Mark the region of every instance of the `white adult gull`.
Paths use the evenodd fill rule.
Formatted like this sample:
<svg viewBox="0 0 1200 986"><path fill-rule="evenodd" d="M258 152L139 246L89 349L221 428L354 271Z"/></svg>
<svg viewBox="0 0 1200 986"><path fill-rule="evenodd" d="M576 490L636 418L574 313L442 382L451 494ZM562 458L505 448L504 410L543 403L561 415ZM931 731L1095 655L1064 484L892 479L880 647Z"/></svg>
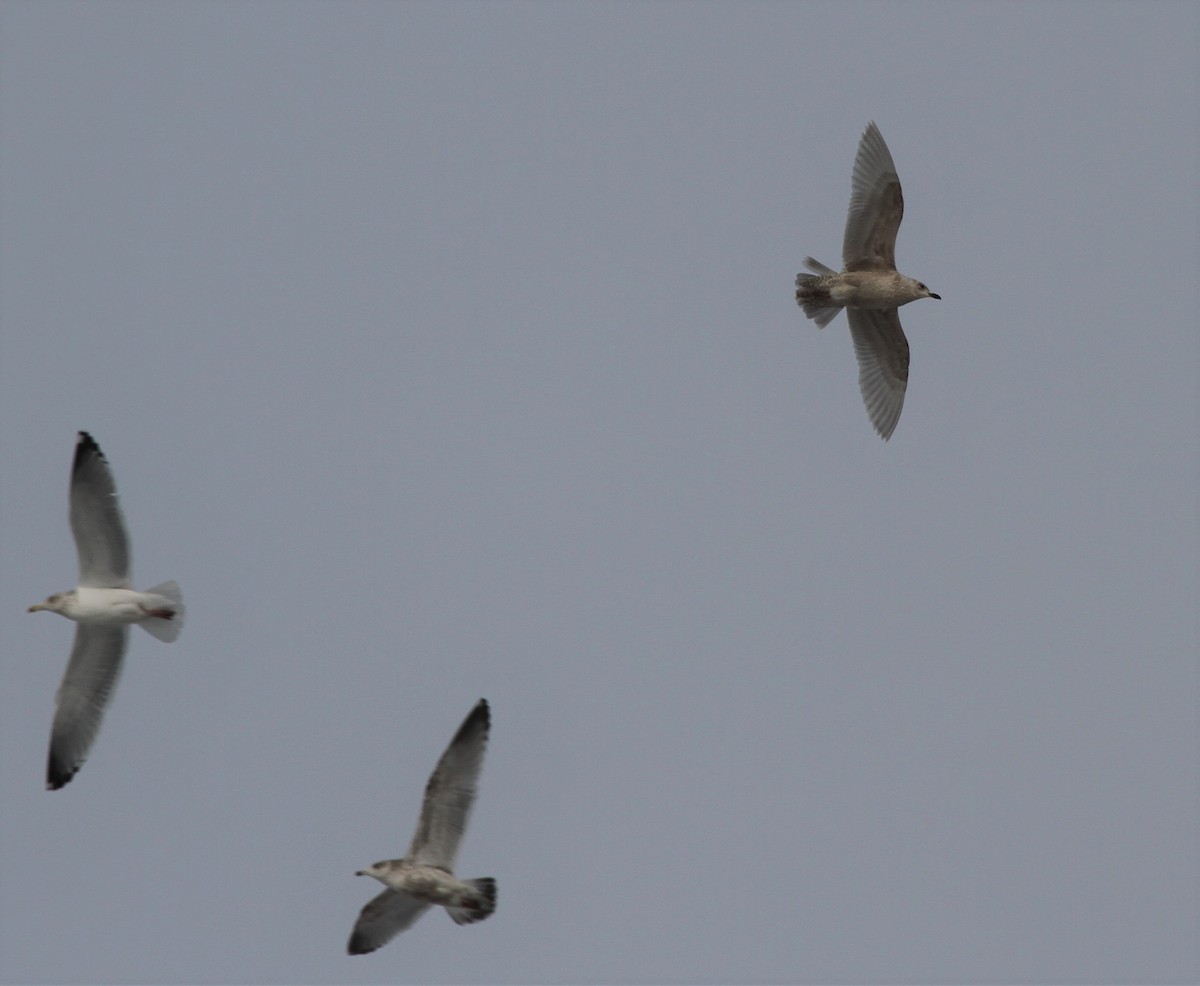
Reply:
<svg viewBox="0 0 1200 986"><path fill-rule="evenodd" d="M901 414L909 372L909 347L898 318L897 307L922 298L941 299L923 283L897 273L894 254L896 236L903 216L903 196L893 160L877 126L871 121L860 140L852 177L852 192L843 243L844 272L839 273L808 256L803 263L813 274L799 273L796 278L796 301L820 329L826 326L842 308L846 310L860 371L860 388L872 424L883 439L890 438Z"/></svg>
<svg viewBox="0 0 1200 986"><path fill-rule="evenodd" d="M52 595L43 602L29 607L29 612L44 610L58 613L78 623L68 666L58 690L48 758L47 787L57 791L72 779L88 755L117 682L127 646L129 624L137 624L162 641L175 641L182 628L185 611L178 585L171 580L140 593L130 587L130 546L111 471L102 452L87 431L78 433L70 483L69 517L79 559L79 585L74 589Z"/></svg>
<svg viewBox="0 0 1200 986"><path fill-rule="evenodd" d="M373 877L387 888L363 907L349 940L348 953L354 955L372 952L412 925L431 905L442 905L458 925L484 920L495 911L497 890L494 878L460 880L453 875L454 863L475 797L490 726L489 704L482 698L462 723L427 782L420 818L406 858L379 861L355 875Z"/></svg>

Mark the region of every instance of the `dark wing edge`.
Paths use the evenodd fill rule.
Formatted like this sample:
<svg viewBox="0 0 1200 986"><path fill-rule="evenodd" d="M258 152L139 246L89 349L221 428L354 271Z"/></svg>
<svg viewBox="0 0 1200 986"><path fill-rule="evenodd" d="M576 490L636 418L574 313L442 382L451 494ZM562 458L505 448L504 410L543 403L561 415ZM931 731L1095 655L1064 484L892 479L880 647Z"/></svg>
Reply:
<svg viewBox="0 0 1200 986"><path fill-rule="evenodd" d="M56 695L56 709L52 727L47 765L47 788L58 791L73 778L87 758L100 729L105 712L118 683L128 639L128 628L77 624L75 639L68 665Z"/></svg>
<svg viewBox="0 0 1200 986"><path fill-rule="evenodd" d="M367 954L376 950L413 924L431 905L403 892L387 889L366 904L362 909L347 944L347 952L351 955Z"/></svg>
<svg viewBox="0 0 1200 986"><path fill-rule="evenodd" d="M441 867L452 873L455 856L465 831L476 793L490 729L490 710L486 699L480 699L457 730L427 782L420 819L408 853L410 861Z"/></svg>
<svg viewBox="0 0 1200 986"><path fill-rule="evenodd" d="M903 216L903 198L900 182L891 155L877 127L872 122L864 132L855 161L852 182L852 191L843 244L843 261L845 270L895 269L895 242Z"/></svg>
<svg viewBox="0 0 1200 986"><path fill-rule="evenodd" d="M80 585L128 587L131 558L128 535L119 505L115 482L108 461L93 438L87 432L79 431L72 468L69 498L69 519L79 558Z"/></svg>

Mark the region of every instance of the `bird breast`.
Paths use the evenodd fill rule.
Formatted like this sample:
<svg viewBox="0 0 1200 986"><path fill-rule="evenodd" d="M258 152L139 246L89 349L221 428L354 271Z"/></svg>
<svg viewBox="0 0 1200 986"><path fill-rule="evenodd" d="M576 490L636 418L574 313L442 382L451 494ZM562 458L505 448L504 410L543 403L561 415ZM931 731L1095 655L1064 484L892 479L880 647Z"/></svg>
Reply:
<svg viewBox="0 0 1200 986"><path fill-rule="evenodd" d="M894 271L853 271L841 273L839 283L831 288L831 296L836 303L845 307L880 309L896 308L924 296L916 286L916 282Z"/></svg>
<svg viewBox="0 0 1200 986"><path fill-rule="evenodd" d="M132 589L85 587L75 589L74 598L63 614L74 620L85 623L111 625L126 625L141 620L145 614L140 604L143 595Z"/></svg>
<svg viewBox="0 0 1200 986"><path fill-rule="evenodd" d="M403 890L411 895L430 902L440 904L452 904L460 898L462 889L460 882L444 871L433 867L414 867L398 875L404 886L393 888Z"/></svg>

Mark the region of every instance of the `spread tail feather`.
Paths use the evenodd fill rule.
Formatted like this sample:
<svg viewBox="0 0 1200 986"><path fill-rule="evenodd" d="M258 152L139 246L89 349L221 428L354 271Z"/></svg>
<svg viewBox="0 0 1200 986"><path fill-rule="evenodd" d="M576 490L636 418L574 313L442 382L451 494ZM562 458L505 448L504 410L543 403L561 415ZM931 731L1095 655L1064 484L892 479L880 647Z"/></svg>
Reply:
<svg viewBox="0 0 1200 986"><path fill-rule="evenodd" d="M146 595L157 597L147 602L153 612L137 624L156 638L165 642L173 642L179 635L182 629L186 608L183 604L181 590L175 581L168 581L146 590Z"/></svg>
<svg viewBox="0 0 1200 986"><path fill-rule="evenodd" d="M464 881L478 892L476 898L464 901L467 906L446 906L447 911L456 924L468 924L483 920L490 916L496 910L497 890L496 881L491 877Z"/></svg>
<svg viewBox="0 0 1200 986"><path fill-rule="evenodd" d="M840 306L830 305L831 297L828 289L822 282L826 276L837 274L809 256L804 262L809 269L818 272L814 274L799 273L796 277L796 301L802 308L806 316L816 322L818 328L824 328L841 310Z"/></svg>
<svg viewBox="0 0 1200 986"><path fill-rule="evenodd" d="M804 257L804 264L809 270L819 275L832 275L838 272L823 264L811 257Z"/></svg>

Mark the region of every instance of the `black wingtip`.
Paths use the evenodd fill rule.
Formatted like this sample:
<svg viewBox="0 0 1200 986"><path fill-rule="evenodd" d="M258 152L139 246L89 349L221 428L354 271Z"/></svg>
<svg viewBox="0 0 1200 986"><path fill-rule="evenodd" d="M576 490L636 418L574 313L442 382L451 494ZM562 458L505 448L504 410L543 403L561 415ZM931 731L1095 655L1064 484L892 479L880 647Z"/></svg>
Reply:
<svg viewBox="0 0 1200 986"><path fill-rule="evenodd" d="M471 734L475 732L482 732L485 740L490 730L490 708L487 700L481 698L465 718L451 740L451 746L463 741Z"/></svg>
<svg viewBox="0 0 1200 986"><path fill-rule="evenodd" d="M378 950L391 940L391 935L385 935L382 939L363 933L357 926L352 932L347 944L347 954L352 956L369 954Z"/></svg>
<svg viewBox="0 0 1200 986"><path fill-rule="evenodd" d="M104 456L97 443L88 432L80 430L77 435L77 442L73 464L73 468L78 468L83 460L88 456L95 455L104 461Z"/></svg>
<svg viewBox="0 0 1200 986"><path fill-rule="evenodd" d="M59 790L72 780L79 768L65 768L60 764L56 763L53 758L48 762L47 775L47 790Z"/></svg>
<svg viewBox="0 0 1200 986"><path fill-rule="evenodd" d="M488 702L485 698L481 698L473 708L464 721L461 731L465 731L469 728L480 727L486 731L490 728L490 707Z"/></svg>

